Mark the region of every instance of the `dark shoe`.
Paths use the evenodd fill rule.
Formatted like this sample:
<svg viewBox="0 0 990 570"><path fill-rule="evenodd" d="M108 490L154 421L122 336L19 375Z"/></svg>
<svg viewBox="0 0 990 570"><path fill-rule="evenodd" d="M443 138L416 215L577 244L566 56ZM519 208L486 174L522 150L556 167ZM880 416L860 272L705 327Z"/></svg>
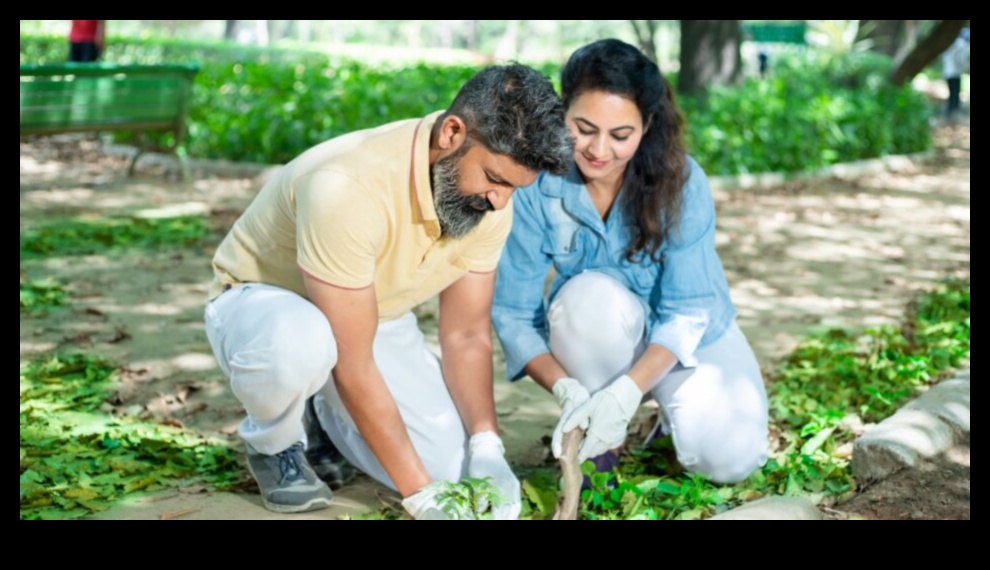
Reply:
<svg viewBox="0 0 990 570"><path fill-rule="evenodd" d="M315 412L313 398L309 397L306 402L304 417L304 422L308 443L305 453L306 458L319 478L328 484L331 489L335 490L340 488L356 476L356 469L340 453L320 425Z"/></svg>
<svg viewBox="0 0 990 570"><path fill-rule="evenodd" d="M320 480L305 458L302 442L297 442L284 451L271 455L261 454L247 444L248 467L259 486L264 506L273 512L294 513L323 509L331 506L333 494L327 484Z"/></svg>
<svg viewBox="0 0 990 570"><path fill-rule="evenodd" d="M663 423L662 418L659 413L655 413L650 419L649 421L653 422L653 426L644 441L643 446L648 447L653 441L662 439L668 435L667 431Z"/></svg>
<svg viewBox="0 0 990 570"><path fill-rule="evenodd" d="M619 464L619 457L615 452L610 450L596 457L588 459L594 464L596 472L612 472ZM582 481L582 491L587 490L592 488L590 476L584 475Z"/></svg>

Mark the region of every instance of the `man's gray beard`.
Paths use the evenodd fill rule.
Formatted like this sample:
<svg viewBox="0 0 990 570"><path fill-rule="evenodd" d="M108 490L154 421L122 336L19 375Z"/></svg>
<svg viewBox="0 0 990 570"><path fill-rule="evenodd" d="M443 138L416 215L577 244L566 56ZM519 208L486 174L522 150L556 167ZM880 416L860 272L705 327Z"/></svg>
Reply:
<svg viewBox="0 0 990 570"><path fill-rule="evenodd" d="M432 187L435 207L443 235L453 239L460 239L470 233L482 220L486 212L472 207L472 204L488 204L487 199L481 196L467 196L461 193L459 186L459 178L458 163L465 150L463 146L457 152L436 162L432 169Z"/></svg>

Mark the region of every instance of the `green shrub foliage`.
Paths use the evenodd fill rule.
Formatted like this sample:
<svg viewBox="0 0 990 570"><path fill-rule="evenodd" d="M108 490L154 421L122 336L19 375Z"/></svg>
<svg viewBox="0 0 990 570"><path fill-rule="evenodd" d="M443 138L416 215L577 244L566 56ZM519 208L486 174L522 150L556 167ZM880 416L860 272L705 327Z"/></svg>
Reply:
<svg viewBox="0 0 990 570"><path fill-rule="evenodd" d="M448 106L460 86L478 69L467 65L439 65L375 66L327 55L315 50L260 48L218 42L210 43L144 38L110 38L104 60L117 63L174 63L196 61L203 67L196 80L187 143L191 156L263 163L284 163L312 145L341 134L401 119L421 116ZM820 56L811 50L801 55L783 55L775 60L773 76L766 80L750 79L740 87L711 89L705 96L679 98L687 119L689 150L711 175L776 171L801 172L841 162L928 150L932 146L929 122L933 110L922 94L909 87L894 87L885 80L892 66L889 58L872 54L858 54L841 58ZM21 36L21 63L48 63L65 61L67 49L62 36ZM540 70L557 82L559 67L545 64Z"/></svg>

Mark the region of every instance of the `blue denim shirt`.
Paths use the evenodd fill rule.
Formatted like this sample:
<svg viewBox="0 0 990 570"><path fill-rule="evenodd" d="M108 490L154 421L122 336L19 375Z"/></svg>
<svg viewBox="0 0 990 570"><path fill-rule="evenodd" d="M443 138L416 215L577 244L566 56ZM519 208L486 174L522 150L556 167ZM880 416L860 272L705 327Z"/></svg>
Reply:
<svg viewBox="0 0 990 570"><path fill-rule="evenodd" d="M506 379L515 381L524 375L523 368L534 357L549 352L546 309L567 279L591 269L614 276L640 298L646 312L648 342L668 348L686 368L696 366L695 350L717 340L733 322L737 312L731 300L728 284L715 246L716 220L713 196L706 176L696 161L688 157L689 177L685 184L680 222L659 250L659 262L652 261L649 255L640 255L633 264L624 257L631 235L631 221L621 206L621 194L606 221L601 220L575 164L565 176L542 173L533 184L515 191L513 226L499 262L492 321L506 356ZM545 281L552 263L556 273L548 294L544 298Z"/></svg>

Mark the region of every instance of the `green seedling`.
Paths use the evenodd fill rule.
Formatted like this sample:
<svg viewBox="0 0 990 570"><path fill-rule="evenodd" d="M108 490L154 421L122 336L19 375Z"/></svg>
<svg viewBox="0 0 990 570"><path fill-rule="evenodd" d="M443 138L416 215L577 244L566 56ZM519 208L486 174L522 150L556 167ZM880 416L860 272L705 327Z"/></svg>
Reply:
<svg viewBox="0 0 990 570"><path fill-rule="evenodd" d="M443 512L453 519L464 518L464 513L471 513L476 520L492 520L495 508L506 504L508 500L489 480L469 477L465 477L457 482L442 482L443 489L437 496L437 502Z"/></svg>

